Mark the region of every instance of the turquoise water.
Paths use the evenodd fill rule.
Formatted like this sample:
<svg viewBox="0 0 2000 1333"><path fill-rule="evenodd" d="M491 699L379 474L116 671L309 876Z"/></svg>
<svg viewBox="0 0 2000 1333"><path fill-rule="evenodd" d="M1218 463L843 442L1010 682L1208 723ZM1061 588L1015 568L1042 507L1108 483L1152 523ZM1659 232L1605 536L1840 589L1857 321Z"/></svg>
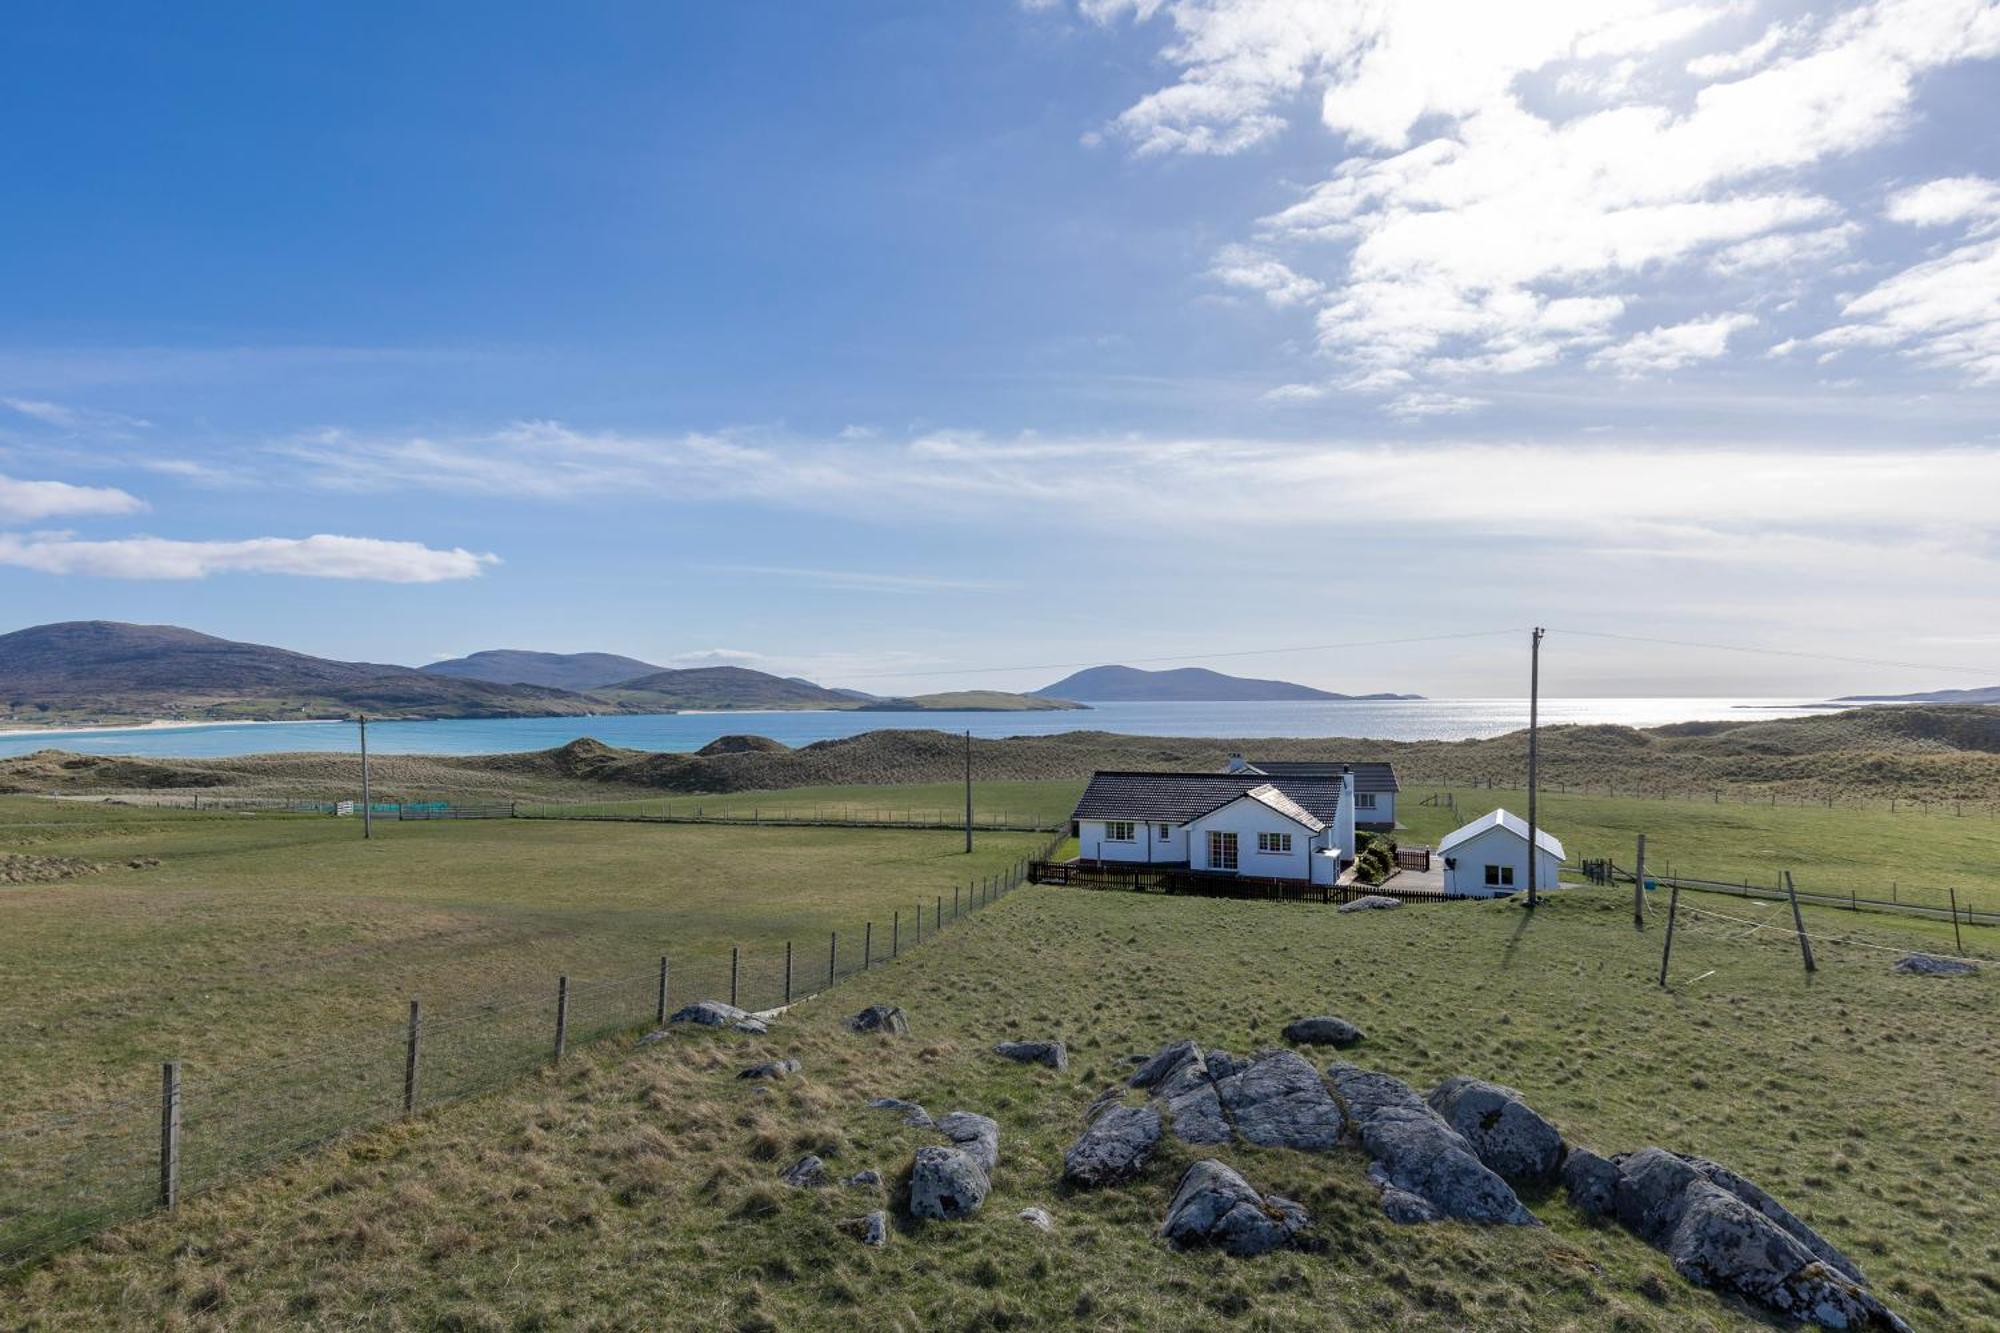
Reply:
<svg viewBox="0 0 2000 1333"><path fill-rule="evenodd" d="M622 748L690 752L725 734L756 733L794 746L881 729L935 729L987 738L1092 730L1141 735L1233 737L1359 737L1393 740L1460 739L1497 735L1526 726L1528 710L1525 698L1327 702L1193 703L1106 703L1087 710L1030 713L793 711L383 722L369 724L370 748L375 753L450 754L503 753L551 748L586 735ZM98 754L186 757L305 751L351 751L357 748L356 728L342 723L214 724L172 729L109 729L0 736L0 757L50 748ZM1801 715L1815 711L1811 701L1738 698L1600 698L1542 700L1542 723L1620 723L1639 727L1681 721Z"/></svg>

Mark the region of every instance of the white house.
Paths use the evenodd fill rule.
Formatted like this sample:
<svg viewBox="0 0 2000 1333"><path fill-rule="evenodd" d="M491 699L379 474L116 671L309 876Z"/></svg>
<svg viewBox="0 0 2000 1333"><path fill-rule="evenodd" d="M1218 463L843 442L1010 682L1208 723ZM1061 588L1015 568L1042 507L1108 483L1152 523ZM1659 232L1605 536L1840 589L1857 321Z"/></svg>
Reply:
<svg viewBox="0 0 2000 1333"><path fill-rule="evenodd" d="M1262 775L1276 780L1285 778L1336 777L1349 772L1353 784L1357 827L1373 831L1390 831L1396 827L1396 801L1401 787L1392 764L1384 761L1352 761L1326 760L1312 761L1247 759L1238 753L1230 756L1226 771L1233 774Z"/></svg>
<svg viewBox="0 0 2000 1333"><path fill-rule="evenodd" d="M1343 776L1270 780L1262 775L1201 773L1101 772L1095 774L1073 813L1083 863L1136 864L1188 869L1195 872L1332 884L1354 856L1354 803L1351 783Z"/></svg>
<svg viewBox="0 0 2000 1333"><path fill-rule="evenodd" d="M1528 822L1503 809L1497 809L1441 838L1437 850L1443 859L1445 892L1466 896L1505 896L1528 888ZM1537 889L1555 889L1565 854L1561 842L1544 829L1536 828Z"/></svg>

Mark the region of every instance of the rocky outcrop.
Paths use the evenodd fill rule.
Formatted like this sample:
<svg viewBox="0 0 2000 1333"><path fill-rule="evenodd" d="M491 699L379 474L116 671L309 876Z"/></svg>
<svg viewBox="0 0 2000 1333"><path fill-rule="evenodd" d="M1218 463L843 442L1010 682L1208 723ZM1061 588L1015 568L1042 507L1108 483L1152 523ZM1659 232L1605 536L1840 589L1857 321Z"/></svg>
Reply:
<svg viewBox="0 0 2000 1333"><path fill-rule="evenodd" d="M1033 1206L1022 1209L1017 1215L1018 1219L1043 1232L1052 1232L1054 1228L1054 1219L1045 1209Z"/></svg>
<svg viewBox="0 0 2000 1333"><path fill-rule="evenodd" d="M794 1058L785 1058L761 1063L741 1070L737 1077L741 1079L783 1079L799 1072L802 1067L801 1062Z"/></svg>
<svg viewBox="0 0 2000 1333"><path fill-rule="evenodd" d="M780 1173L780 1179L786 1184L795 1188L820 1188L829 1182L824 1162L818 1156L807 1154Z"/></svg>
<svg viewBox="0 0 2000 1333"><path fill-rule="evenodd" d="M1570 1203L1590 1221L1604 1221L1614 1216L1619 1172L1615 1163L1588 1149L1572 1146L1565 1157L1561 1171L1561 1179Z"/></svg>
<svg viewBox="0 0 2000 1333"><path fill-rule="evenodd" d="M1303 1207L1289 1199L1258 1194L1233 1168L1213 1159L1193 1163L1181 1177L1161 1231L1162 1236L1179 1248L1215 1247L1237 1257L1257 1256L1291 1243L1310 1221Z"/></svg>
<svg viewBox="0 0 2000 1333"><path fill-rule="evenodd" d="M891 1097L871 1099L868 1103L869 1109L898 1112L906 1125L922 1128L931 1128L934 1122L923 1106L912 1101Z"/></svg>
<svg viewBox="0 0 2000 1333"><path fill-rule="evenodd" d="M884 1005L872 1005L850 1018L847 1023L851 1030L864 1033L875 1032L896 1035L907 1035L909 1031L907 1020L903 1012L899 1007Z"/></svg>
<svg viewBox="0 0 2000 1333"><path fill-rule="evenodd" d="M669 1024L684 1023L714 1027L725 1027L749 1034L760 1035L768 1031L768 1025L761 1019L740 1008L716 1000L703 1000L685 1006L671 1014L667 1020Z"/></svg>
<svg viewBox="0 0 2000 1333"><path fill-rule="evenodd" d="M998 1166L999 1134L997 1123L989 1117L961 1110L952 1112L935 1120L935 1128L953 1142L955 1146L976 1161L984 1172L990 1174Z"/></svg>
<svg viewBox="0 0 2000 1333"><path fill-rule="evenodd" d="M1337 1015L1295 1019L1282 1030L1283 1039L1294 1044L1323 1045L1344 1049L1359 1043L1365 1036L1359 1027Z"/></svg>
<svg viewBox="0 0 2000 1333"><path fill-rule="evenodd" d="M988 1176L977 1161L965 1151L954 1147L926 1146L917 1149L910 1174L908 1205L911 1216L932 1220L956 1221L971 1217L979 1211L991 1189Z"/></svg>
<svg viewBox="0 0 2000 1333"><path fill-rule="evenodd" d="M1670 1257L1677 1272L1690 1281L1755 1302L1786 1319L1833 1329L1906 1329L1906 1325L1874 1296L1847 1260L1781 1208L1783 1215L1840 1263L1823 1257L1806 1240L1738 1192L1743 1187L1768 1200L1769 1196L1732 1173L1724 1173L1736 1188L1712 1177L1716 1164L1651 1147L1612 1159L1618 1171L1613 1211L1623 1225Z"/></svg>
<svg viewBox="0 0 2000 1333"><path fill-rule="evenodd" d="M1540 1188L1553 1184L1564 1160L1565 1144L1556 1127L1532 1109L1518 1091L1505 1086L1459 1075L1444 1081L1428 1095L1427 1103L1469 1144L1480 1161L1516 1188Z"/></svg>
<svg viewBox="0 0 2000 1333"><path fill-rule="evenodd" d="M1039 1063L1057 1070L1067 1070L1068 1058L1065 1045L1059 1041L1004 1041L995 1045L994 1051L1003 1057L1023 1063Z"/></svg>
<svg viewBox="0 0 2000 1333"><path fill-rule="evenodd" d="M1400 899L1382 895L1366 895L1337 907L1339 913L1349 913L1362 911L1396 909L1404 905Z"/></svg>
<svg viewBox="0 0 2000 1333"><path fill-rule="evenodd" d="M1957 976L1973 974L1979 971L1977 964L1964 960L1940 957L1919 953L1913 953L1897 960L1893 967L1896 972L1908 974L1931 976Z"/></svg>
<svg viewBox="0 0 2000 1333"><path fill-rule="evenodd" d="M840 1224L841 1230L853 1236L867 1246L878 1248L886 1245L888 1238L888 1217L885 1211L875 1210L862 1217L847 1220Z"/></svg>
<svg viewBox="0 0 2000 1333"><path fill-rule="evenodd" d="M1313 1067L1293 1051L1263 1050L1245 1062L1222 1050L1205 1053L1191 1041L1180 1041L1163 1048L1131 1078L1132 1085L1148 1090L1161 1106L1175 1136L1185 1142L1206 1145L1227 1143L1235 1139L1258 1145L1324 1151L1336 1145L1344 1129L1343 1115Z"/></svg>
<svg viewBox="0 0 2000 1333"><path fill-rule="evenodd" d="M1327 1072L1352 1121L1357 1139L1372 1161L1371 1175L1386 1189L1392 1187L1421 1199L1440 1217L1487 1224L1539 1225L1505 1181L1478 1159L1470 1144L1401 1080L1340 1063Z"/></svg>
<svg viewBox="0 0 2000 1333"><path fill-rule="evenodd" d="M1084 1132L1064 1155L1064 1179L1072 1185L1089 1188L1122 1182L1138 1175L1154 1155L1163 1134L1160 1112L1152 1106L1109 1105L1100 1110Z"/></svg>

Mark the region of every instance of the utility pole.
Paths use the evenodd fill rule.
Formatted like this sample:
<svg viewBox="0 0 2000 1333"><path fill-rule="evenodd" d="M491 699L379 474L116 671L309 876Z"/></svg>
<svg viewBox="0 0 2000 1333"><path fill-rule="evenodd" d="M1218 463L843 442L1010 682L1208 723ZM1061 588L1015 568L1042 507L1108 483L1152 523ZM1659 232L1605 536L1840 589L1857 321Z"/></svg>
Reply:
<svg viewBox="0 0 2000 1333"><path fill-rule="evenodd" d="M969 727L964 734L965 846L966 855L973 852L973 807L972 784L972 757Z"/></svg>
<svg viewBox="0 0 2000 1333"><path fill-rule="evenodd" d="M1531 909L1538 904L1537 788L1538 736L1539 648L1545 630L1538 626L1531 630L1531 674L1530 721L1528 745L1528 905Z"/></svg>
<svg viewBox="0 0 2000 1333"><path fill-rule="evenodd" d="M372 839L372 803L370 791L370 780L366 733L367 720L365 715L356 715L359 727L362 783L362 804L364 840Z"/></svg>

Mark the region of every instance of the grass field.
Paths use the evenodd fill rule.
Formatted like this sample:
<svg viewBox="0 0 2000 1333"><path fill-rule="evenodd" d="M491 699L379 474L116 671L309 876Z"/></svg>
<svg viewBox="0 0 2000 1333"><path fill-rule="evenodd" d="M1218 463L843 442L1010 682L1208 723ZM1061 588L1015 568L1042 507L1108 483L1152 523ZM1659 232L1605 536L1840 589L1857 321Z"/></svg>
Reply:
<svg viewBox="0 0 2000 1333"><path fill-rule="evenodd" d="M687 1033L652 1048L609 1041L515 1088L367 1134L73 1251L19 1280L8 1322L47 1328L192 1327L926 1329L932 1328L1694 1330L1768 1328L1752 1315L1678 1279L1663 1257L1619 1231L1587 1228L1559 1197L1534 1203L1547 1229L1393 1228L1382 1219L1358 1154L1221 1149L1257 1186L1303 1201L1326 1249L1244 1261L1169 1252L1153 1237L1180 1167L1197 1154L1176 1144L1138 1182L1089 1194L1059 1189L1060 1157L1092 1095L1130 1070L1126 1057L1183 1036L1243 1053L1271 1043L1291 1016L1338 1011L1368 1029L1356 1061L1426 1085L1460 1072L1514 1084L1573 1139L1609 1152L1653 1143L1715 1157L1758 1180L1860 1261L1883 1296L1921 1329L2000 1326L2000 1108L1993 1099L1995 967L1961 982L1902 977L1868 951L1830 946L1811 980L1782 941L1692 925L1678 941L1671 989L1653 985L1660 937L1631 930L1622 894L1577 890L1531 914L1511 903L1452 905L1354 916L1298 907L1037 888L1009 897L920 952L794 1011L763 1040ZM871 1166L892 1181L923 1136L862 1104L885 1094L995 1115L1004 1135L994 1193L979 1217L961 1225L898 1226L886 1250L865 1250L835 1225L883 1202L881 1189L783 1190L774 1177L800 1151L822 1153L838 1177ZM1073 1050L1068 1073L1011 1065L987 1053L995 1039L1059 1035ZM915 1028L908 1040L858 1039L837 1020L873 1000L903 1005ZM806 1072L766 1093L733 1077L744 1063L783 1053L802 1058ZM1047 1236L1014 1219L1029 1204L1055 1215ZM1809 928L1830 936L1847 916L1808 911Z"/></svg>
<svg viewBox="0 0 2000 1333"><path fill-rule="evenodd" d="M949 822L963 819L965 790L958 782L869 786L823 786L691 796L677 794L546 806L547 811L572 815L661 812L747 818L752 816L871 820L889 822L910 820ZM1052 826L1068 819L1084 784L1075 780L975 781L973 796L976 822Z"/></svg>

